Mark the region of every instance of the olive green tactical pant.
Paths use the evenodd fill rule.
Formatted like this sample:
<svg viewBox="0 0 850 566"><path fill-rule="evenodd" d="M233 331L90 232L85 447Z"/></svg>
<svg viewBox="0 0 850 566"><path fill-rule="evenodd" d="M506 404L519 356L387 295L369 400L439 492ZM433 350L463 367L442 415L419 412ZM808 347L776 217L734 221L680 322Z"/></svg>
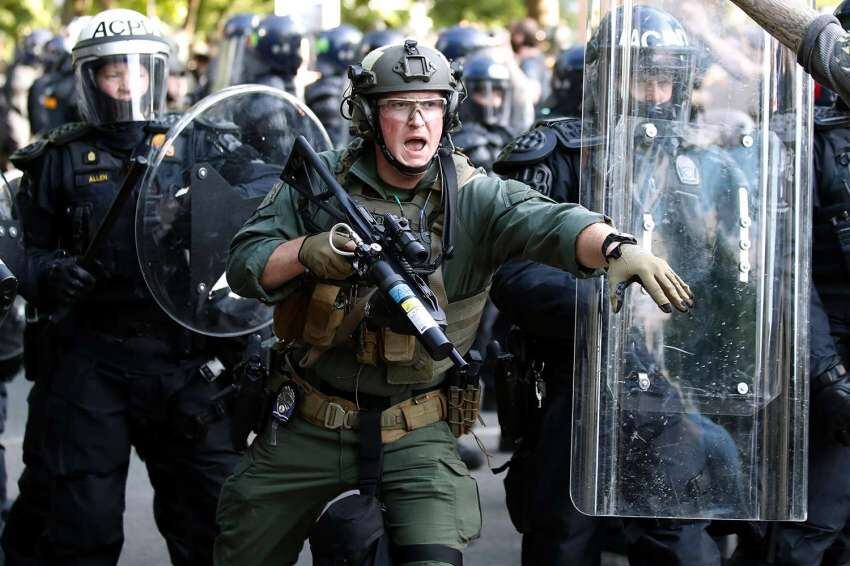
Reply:
<svg viewBox="0 0 850 566"><path fill-rule="evenodd" d="M215 566L274 566L294 564L313 523L328 501L343 492L358 486L358 432L319 428L298 417L275 431L270 427L254 441L243 459L225 483L220 497L217 517L221 532L215 543ZM454 439L444 421L413 431L402 438L384 446L384 467L380 497L386 508L384 515L386 530L395 545L439 544L461 549L480 534L481 514L477 483L458 456ZM418 566L435 566L444 562L429 561L412 563Z"/></svg>

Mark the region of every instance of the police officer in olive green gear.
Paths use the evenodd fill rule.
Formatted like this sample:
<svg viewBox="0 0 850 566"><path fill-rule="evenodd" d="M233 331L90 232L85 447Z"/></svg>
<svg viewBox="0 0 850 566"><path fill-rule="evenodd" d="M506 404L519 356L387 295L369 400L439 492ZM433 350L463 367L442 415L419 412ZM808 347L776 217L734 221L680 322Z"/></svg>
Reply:
<svg viewBox="0 0 850 566"><path fill-rule="evenodd" d="M257 210L232 242L227 277L234 292L278 303L277 332L290 338L279 344L286 354L269 383L297 383L298 399L294 415L286 422L273 415L223 489L217 514L221 532L215 547L216 565L294 564L310 529L329 501L358 484L359 411L380 409L383 445L383 473L378 494L384 508L384 525L396 552L393 564L460 564L459 550L480 534L481 514L476 482L458 457L442 390L450 361L435 362L411 337L396 333L363 305L369 292L353 274L344 238L329 239L330 222L322 223L296 191L281 182ZM353 87L344 107L359 137L344 150L319 154L352 198L374 215L391 212L407 217L412 232L430 252L428 282L446 313L448 335L462 354L467 352L474 337L493 272L504 261L516 258L544 262L583 277L598 275L605 268L616 297L632 282L641 283L664 311L689 309L694 295L664 261L630 243L634 239L616 232L604 217L574 204L557 204L520 182L495 179L472 167L462 153L449 153L448 133L458 126L456 113L464 88L442 54L410 40L373 51L349 71ZM307 280L314 282L300 326L294 301ZM452 250L444 249L444 204L455 198L454 224L446 213L446 230L453 225ZM432 555L404 553L410 546L435 550Z"/></svg>

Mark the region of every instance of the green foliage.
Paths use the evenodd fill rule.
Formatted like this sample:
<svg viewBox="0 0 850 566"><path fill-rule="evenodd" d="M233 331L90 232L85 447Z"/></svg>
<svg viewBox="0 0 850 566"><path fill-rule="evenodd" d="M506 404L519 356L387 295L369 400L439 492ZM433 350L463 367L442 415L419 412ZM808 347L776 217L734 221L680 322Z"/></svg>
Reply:
<svg viewBox="0 0 850 566"><path fill-rule="evenodd" d="M54 28L52 19L53 7L51 0L29 0L25 2L20 0L0 0L0 31L14 42L34 29L39 28Z"/></svg>
<svg viewBox="0 0 850 566"><path fill-rule="evenodd" d="M440 28L454 25L463 20L489 26L503 26L516 19L525 17L526 13L525 1L521 0L476 0L472 2L460 2L456 0L433 0L433 5L429 14L433 20L436 28Z"/></svg>
<svg viewBox="0 0 850 566"><path fill-rule="evenodd" d="M365 31L387 28L404 28L408 26L410 18L410 14L405 2L397 2L395 8L378 10L373 8L371 0L341 0L341 17L342 21Z"/></svg>

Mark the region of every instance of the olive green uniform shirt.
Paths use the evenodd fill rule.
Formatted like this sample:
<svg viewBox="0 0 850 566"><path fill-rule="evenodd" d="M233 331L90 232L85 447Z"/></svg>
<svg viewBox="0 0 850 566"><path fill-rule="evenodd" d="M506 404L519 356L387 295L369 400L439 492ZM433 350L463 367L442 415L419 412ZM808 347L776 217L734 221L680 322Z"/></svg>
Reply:
<svg viewBox="0 0 850 566"><path fill-rule="evenodd" d="M591 212L576 204L557 203L518 181L494 179L481 173L459 187L453 257L443 262L443 278L449 305L482 292L489 286L492 275L501 264L512 259L531 260L562 268L581 278L597 274L580 266L576 258L576 240L580 232L591 224L606 221L604 216ZM284 295L281 290L265 291L258 282L271 253L284 242L305 235L305 228L297 209L299 194L290 187L283 185L271 192L234 238L231 246L227 275L231 289L240 295L274 303ZM388 383L386 366L369 366L358 363L352 345L341 345L325 352L308 373L310 377L324 381L339 389L393 397L404 397L409 390L434 385L434 380L413 385ZM385 198L399 193L378 178L371 147L367 146L363 154L351 165L345 189L350 190L359 182ZM343 149L319 154L331 170L336 171ZM428 190L440 180L430 171L413 191Z"/></svg>

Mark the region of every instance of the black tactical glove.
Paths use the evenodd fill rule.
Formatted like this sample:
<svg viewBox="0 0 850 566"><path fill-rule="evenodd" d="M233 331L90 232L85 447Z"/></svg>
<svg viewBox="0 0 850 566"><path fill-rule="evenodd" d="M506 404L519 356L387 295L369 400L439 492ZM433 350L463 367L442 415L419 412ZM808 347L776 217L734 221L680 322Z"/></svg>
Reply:
<svg viewBox="0 0 850 566"><path fill-rule="evenodd" d="M62 257L51 262L47 272L46 287L47 293L54 305L65 306L75 303L94 289L96 281L93 275L79 265L78 258L70 257Z"/></svg>
<svg viewBox="0 0 850 566"><path fill-rule="evenodd" d="M850 377L843 365L840 364L813 378L811 386L812 408L812 414L816 422L815 428L825 441L844 446L850 446Z"/></svg>

